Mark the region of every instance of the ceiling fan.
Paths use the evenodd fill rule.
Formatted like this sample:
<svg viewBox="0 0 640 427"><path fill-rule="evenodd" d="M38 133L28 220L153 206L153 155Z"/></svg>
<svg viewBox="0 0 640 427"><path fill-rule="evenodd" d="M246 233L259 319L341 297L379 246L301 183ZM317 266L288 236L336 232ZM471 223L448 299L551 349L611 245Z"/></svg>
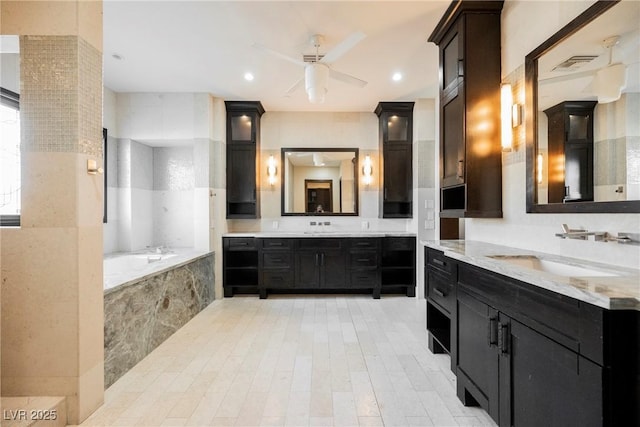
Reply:
<svg viewBox="0 0 640 427"><path fill-rule="evenodd" d="M367 36L361 32L354 32L324 55L320 55L320 47L325 38L319 34L313 35L310 39L310 43L315 47L316 51L315 55L305 55L303 60L296 59L268 48L255 42L254 47L270 54L298 65L304 67L305 71L304 76L291 86L285 93L287 95L292 93L304 84L310 103L323 103L328 89L328 81L329 77L361 88L367 85L367 82L350 75L334 70L330 64L339 58L352 48L359 42Z"/></svg>

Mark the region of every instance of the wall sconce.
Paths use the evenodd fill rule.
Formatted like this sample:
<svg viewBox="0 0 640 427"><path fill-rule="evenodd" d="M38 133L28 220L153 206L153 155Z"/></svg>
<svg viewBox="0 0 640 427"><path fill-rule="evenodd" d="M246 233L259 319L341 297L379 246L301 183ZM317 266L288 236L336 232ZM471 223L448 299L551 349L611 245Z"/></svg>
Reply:
<svg viewBox="0 0 640 427"><path fill-rule="evenodd" d="M268 181L271 186L275 185L276 181L277 169L275 157L272 155L270 155L267 164L267 171Z"/></svg>
<svg viewBox="0 0 640 427"><path fill-rule="evenodd" d="M538 185L543 183L543 155L542 153L538 153L537 158L537 170L536 168L537 174L537 181Z"/></svg>
<svg viewBox="0 0 640 427"><path fill-rule="evenodd" d="M513 125L512 117L513 103L512 89L510 84L505 84L501 86L501 143L503 152L508 152L512 151L513 141L512 129Z"/></svg>
<svg viewBox="0 0 640 427"><path fill-rule="evenodd" d="M366 185L370 185L372 182L372 171L373 173L371 157L367 154L364 159L362 172L363 170L363 183Z"/></svg>

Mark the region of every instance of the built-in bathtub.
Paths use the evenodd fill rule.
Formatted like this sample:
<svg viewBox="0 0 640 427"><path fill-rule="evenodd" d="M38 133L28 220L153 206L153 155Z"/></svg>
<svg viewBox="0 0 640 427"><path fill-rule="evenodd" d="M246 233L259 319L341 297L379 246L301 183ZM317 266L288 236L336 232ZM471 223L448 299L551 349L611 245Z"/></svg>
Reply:
<svg viewBox="0 0 640 427"><path fill-rule="evenodd" d="M108 387L204 308L214 299L214 258L212 252L196 251L192 249L173 249L168 253L143 252L110 254L104 257L104 307L105 325L104 329L105 373L105 387Z"/></svg>

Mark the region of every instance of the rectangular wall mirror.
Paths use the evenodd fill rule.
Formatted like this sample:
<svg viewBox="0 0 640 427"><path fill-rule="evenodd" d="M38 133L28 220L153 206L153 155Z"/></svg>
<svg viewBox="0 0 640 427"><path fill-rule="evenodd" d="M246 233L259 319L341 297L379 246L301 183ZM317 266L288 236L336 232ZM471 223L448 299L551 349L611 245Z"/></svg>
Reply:
<svg viewBox="0 0 640 427"><path fill-rule="evenodd" d="M527 212L640 212L640 167L638 163L640 148L640 123L637 116L640 102L640 25L640 1L598 1L533 51L525 58L525 84L527 148Z"/></svg>
<svg viewBox="0 0 640 427"><path fill-rule="evenodd" d="M283 216L288 215L358 215L358 148L283 148L281 162L283 174L282 181L281 211Z"/></svg>

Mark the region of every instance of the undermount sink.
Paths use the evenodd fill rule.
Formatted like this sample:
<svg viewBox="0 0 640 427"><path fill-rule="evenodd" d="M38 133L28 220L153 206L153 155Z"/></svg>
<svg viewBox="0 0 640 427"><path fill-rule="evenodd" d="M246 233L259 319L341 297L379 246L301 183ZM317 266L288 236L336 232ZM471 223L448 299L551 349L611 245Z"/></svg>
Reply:
<svg viewBox="0 0 640 427"><path fill-rule="evenodd" d="M495 255L489 257L494 259L504 261L514 265L565 277L614 277L619 275L615 273L592 269L587 267L559 262L546 259L531 255Z"/></svg>

